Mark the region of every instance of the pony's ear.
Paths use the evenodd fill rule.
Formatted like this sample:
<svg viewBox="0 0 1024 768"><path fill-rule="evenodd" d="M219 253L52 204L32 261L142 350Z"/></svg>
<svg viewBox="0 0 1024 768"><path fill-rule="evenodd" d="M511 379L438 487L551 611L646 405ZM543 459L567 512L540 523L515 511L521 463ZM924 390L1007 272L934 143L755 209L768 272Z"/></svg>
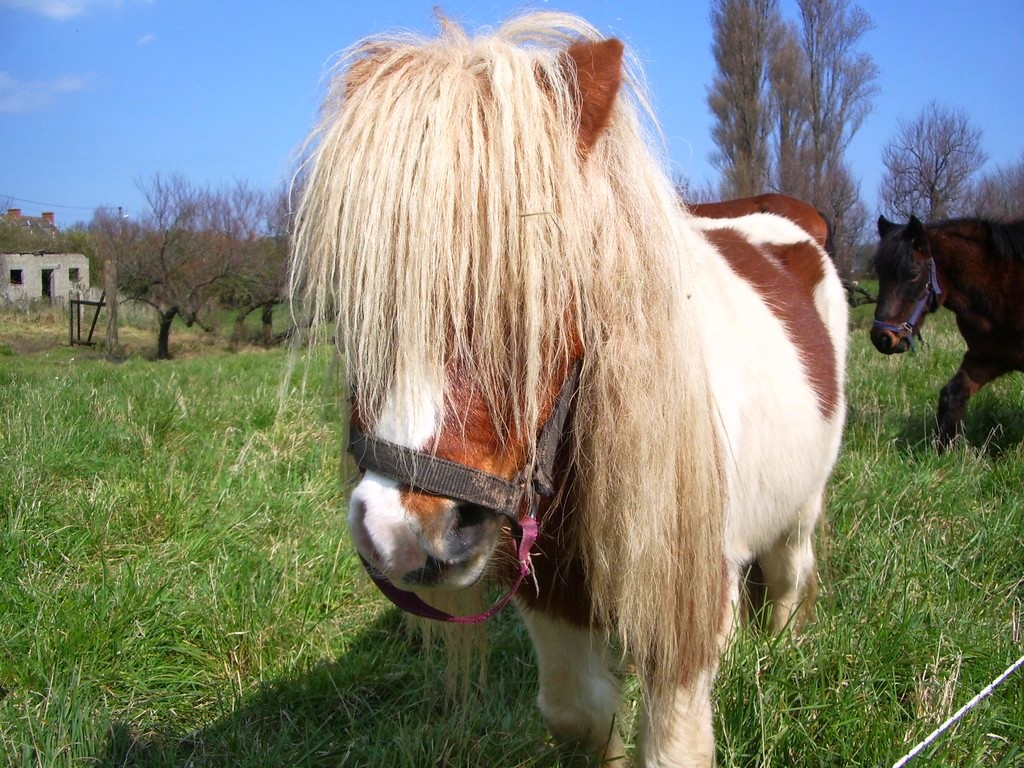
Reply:
<svg viewBox="0 0 1024 768"><path fill-rule="evenodd" d="M576 101L579 117L577 144L581 156L585 157L609 122L616 97L622 81L622 62L624 47L620 41L614 38L599 42L579 42L570 46L564 55L564 65L574 73L577 86Z"/></svg>
<svg viewBox="0 0 1024 768"><path fill-rule="evenodd" d="M917 250L924 250L927 243L927 232L922 222L915 216L911 214L907 227L907 232L912 239L912 243Z"/></svg>
<svg viewBox="0 0 1024 768"><path fill-rule="evenodd" d="M880 215L877 222L878 232L880 237L884 237L886 234L899 226L895 223L890 221L883 216L885 215Z"/></svg>

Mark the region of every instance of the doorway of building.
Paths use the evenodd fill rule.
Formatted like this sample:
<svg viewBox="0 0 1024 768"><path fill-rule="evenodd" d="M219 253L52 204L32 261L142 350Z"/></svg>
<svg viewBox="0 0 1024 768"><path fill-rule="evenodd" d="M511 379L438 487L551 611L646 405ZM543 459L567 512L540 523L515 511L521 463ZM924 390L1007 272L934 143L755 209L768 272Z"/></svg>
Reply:
<svg viewBox="0 0 1024 768"><path fill-rule="evenodd" d="M43 298L49 301L52 300L52 284L54 269L44 269L41 271L42 279L41 294Z"/></svg>

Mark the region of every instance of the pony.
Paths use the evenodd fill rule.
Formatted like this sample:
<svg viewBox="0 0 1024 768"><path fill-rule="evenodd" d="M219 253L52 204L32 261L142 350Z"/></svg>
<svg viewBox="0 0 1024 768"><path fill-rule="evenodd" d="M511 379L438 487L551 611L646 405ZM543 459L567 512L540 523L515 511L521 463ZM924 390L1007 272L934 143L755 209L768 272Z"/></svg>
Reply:
<svg viewBox="0 0 1024 768"><path fill-rule="evenodd" d="M834 232L830 219L812 205L801 200L778 193L766 193L747 198L739 198L725 201L689 204L688 208L693 215L710 218L725 218L745 215L757 212L773 213L784 217L799 225L814 238L835 263L836 256L833 236ZM841 278L849 306L858 306L868 303L874 303L877 299L855 281L845 278Z"/></svg>
<svg viewBox="0 0 1024 768"><path fill-rule="evenodd" d="M347 521L357 553L380 588L406 609L434 618L473 623L513 601L527 627L537 659L541 717L555 738L580 742L610 764L623 765L625 748L616 724L621 685L616 665L629 658L640 682L645 711L636 753L642 766L713 765L712 682L733 626L742 569L756 559L765 575L771 627L779 632L806 617L817 580L813 537L845 419L846 304L836 272L818 244L789 220L763 213L730 220L697 219L679 206L658 144L641 74L623 45L575 16L535 12L473 35L442 18L438 37L375 37L350 48L332 79L304 166L289 284L294 310L324 337L333 335L351 397L349 448L361 470L350 493ZM506 595L484 614L455 617L431 605L439 594L464 592L497 581Z"/></svg>
<svg viewBox="0 0 1024 768"><path fill-rule="evenodd" d="M801 227L816 240L821 247L834 259L833 229L830 220L819 210L812 205L796 198L777 193L765 193L756 196L713 202L687 204L689 211L696 216L710 218L732 218L753 213L769 213L779 215L792 221Z"/></svg>
<svg viewBox="0 0 1024 768"><path fill-rule="evenodd" d="M878 220L879 243L872 261L879 283L879 293L870 338L876 349L884 354L901 354L913 346L914 335L918 337L927 315L945 306L955 314L957 326L967 346L959 368L941 390L938 403L936 444L940 451L949 448L961 434L967 401L983 386L1007 372L1024 370L1024 310L1019 299L1024 293L1024 222L999 223L979 218L965 218L923 223L913 215L906 224L895 224L881 215Z"/></svg>

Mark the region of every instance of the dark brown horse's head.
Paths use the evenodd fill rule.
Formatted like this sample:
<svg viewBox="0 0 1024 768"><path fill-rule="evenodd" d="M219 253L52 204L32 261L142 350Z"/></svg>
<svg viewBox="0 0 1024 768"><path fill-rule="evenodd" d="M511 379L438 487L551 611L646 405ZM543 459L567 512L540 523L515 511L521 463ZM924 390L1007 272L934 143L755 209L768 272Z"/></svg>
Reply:
<svg viewBox="0 0 1024 768"><path fill-rule="evenodd" d="M877 350L885 354L903 353L913 346L913 336L919 335L926 314L935 310L941 305L941 292L925 226L917 217L911 216L908 224L900 225L880 216L877 223L880 241L872 262L879 281L878 298L870 337Z"/></svg>

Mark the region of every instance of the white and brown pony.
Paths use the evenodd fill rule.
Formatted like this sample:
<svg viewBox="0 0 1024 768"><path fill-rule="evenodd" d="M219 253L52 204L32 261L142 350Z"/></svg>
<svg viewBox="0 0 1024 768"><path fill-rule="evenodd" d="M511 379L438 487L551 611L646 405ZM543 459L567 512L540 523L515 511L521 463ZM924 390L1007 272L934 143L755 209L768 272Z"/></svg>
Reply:
<svg viewBox="0 0 1024 768"><path fill-rule="evenodd" d="M829 255L834 258L834 250L832 226L827 217L812 205L796 198L776 193L764 193L755 196L722 201L687 204L689 211L696 216L710 218L734 218L756 213L769 213L781 216L794 222L810 234Z"/></svg>
<svg viewBox="0 0 1024 768"><path fill-rule="evenodd" d="M351 449L364 472L351 493L348 521L358 554L395 601L431 614L414 592L469 589L484 577L504 583L527 624L539 665L539 707L553 735L580 740L609 761L624 751L615 724L620 685L614 670L618 653L630 655L642 684L647 713L637 757L643 765L710 765L714 759L711 686L732 623L742 569L756 559L764 573L774 629L786 627L815 585L814 530L843 429L846 305L839 279L819 246L790 221L766 213L730 220L697 219L682 209L645 129L646 102L622 46L575 17L541 13L510 21L492 34L471 37L445 20L439 39L373 39L350 50L332 85L307 165L292 272L293 299L315 325L336 336L353 396Z"/></svg>

